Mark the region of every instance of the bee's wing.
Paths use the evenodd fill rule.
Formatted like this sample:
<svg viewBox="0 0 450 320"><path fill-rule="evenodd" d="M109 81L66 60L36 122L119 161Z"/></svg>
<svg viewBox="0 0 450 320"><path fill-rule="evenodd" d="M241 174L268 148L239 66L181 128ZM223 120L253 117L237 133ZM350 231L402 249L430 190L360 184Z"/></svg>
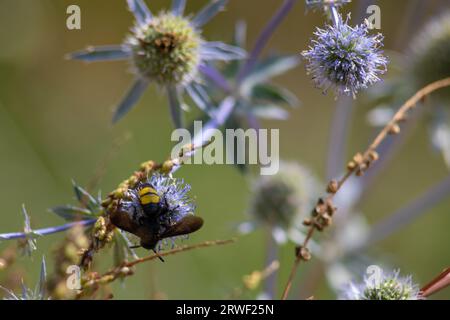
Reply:
<svg viewBox="0 0 450 320"><path fill-rule="evenodd" d="M171 227L166 230L162 235L161 233L161 238L173 237L192 233L200 229L203 225L203 219L199 217L191 215L188 215Z"/></svg>
<svg viewBox="0 0 450 320"><path fill-rule="evenodd" d="M110 218L112 223L117 227L127 232L135 234L138 227L138 226L130 217L126 212L116 210L110 214Z"/></svg>

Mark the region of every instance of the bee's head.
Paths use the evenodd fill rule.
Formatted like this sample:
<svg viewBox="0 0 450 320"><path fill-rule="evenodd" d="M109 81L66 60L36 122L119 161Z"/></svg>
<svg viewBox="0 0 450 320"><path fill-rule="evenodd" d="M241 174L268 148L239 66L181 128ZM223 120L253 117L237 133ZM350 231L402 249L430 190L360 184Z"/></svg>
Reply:
<svg viewBox="0 0 450 320"><path fill-rule="evenodd" d="M141 238L140 245L145 249L150 250L154 250L159 240L151 236L147 236L143 238Z"/></svg>

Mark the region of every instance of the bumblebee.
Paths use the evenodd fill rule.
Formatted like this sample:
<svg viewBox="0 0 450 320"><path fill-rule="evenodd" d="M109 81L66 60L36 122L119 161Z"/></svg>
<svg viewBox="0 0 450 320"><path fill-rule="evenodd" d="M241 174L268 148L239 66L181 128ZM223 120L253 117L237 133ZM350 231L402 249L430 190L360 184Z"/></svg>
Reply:
<svg viewBox="0 0 450 320"><path fill-rule="evenodd" d="M111 221L114 225L123 230L132 233L140 238L140 246L146 249L156 251L156 246L160 240L167 238L190 234L200 229L203 224L203 219L192 214L193 206L187 202L185 197L186 189L180 189L178 184L162 185L150 182L142 183L135 189L129 190L129 200L122 201L118 210L110 214ZM169 179L160 176L152 180L165 182L165 180L154 180L157 179ZM178 200L179 204L173 205L174 199Z"/></svg>
<svg viewBox="0 0 450 320"><path fill-rule="evenodd" d="M161 198L158 194L155 188L149 183L144 183L146 184L141 185L138 191L138 196L139 202L144 213L144 217L156 217L164 214L164 211L169 211L169 206L165 197ZM138 213L136 209L135 214ZM142 220L142 217L138 218ZM136 216L133 218L137 219Z"/></svg>

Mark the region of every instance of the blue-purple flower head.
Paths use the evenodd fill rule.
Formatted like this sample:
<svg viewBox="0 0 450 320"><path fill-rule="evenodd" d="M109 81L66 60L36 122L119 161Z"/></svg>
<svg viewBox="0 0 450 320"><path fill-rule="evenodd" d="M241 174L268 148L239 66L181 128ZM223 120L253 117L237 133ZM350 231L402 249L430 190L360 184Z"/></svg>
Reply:
<svg viewBox="0 0 450 320"><path fill-rule="evenodd" d="M163 174L155 173L145 181L142 182L135 188L128 190L126 196L127 200L121 202L122 210L129 213L135 220L145 216L144 210L141 206L139 198L139 191L144 184L150 184L156 191L161 200L168 204L168 209L164 214L159 217L161 226L161 228L165 229L178 222L183 218L194 213L195 209L195 205L188 194L191 188L189 184L185 184L184 180L173 178Z"/></svg>
<svg viewBox="0 0 450 320"><path fill-rule="evenodd" d="M419 293L419 287L413 283L411 276L401 277L398 270L391 273L386 273L382 272L379 274L379 278L372 275L372 277L366 277L362 283L352 283L345 288L342 293L341 299L346 300L417 300L422 299Z"/></svg>
<svg viewBox="0 0 450 320"><path fill-rule="evenodd" d="M198 13L193 18L183 16L186 0L173 0L171 11L163 11L156 15L152 13L143 0L127 0L130 11L134 14L136 21L135 25L131 32L122 45L89 48L85 50L73 53L70 58L86 61L123 60L129 61L136 76L136 80L117 108L113 118L114 123L119 120L138 102L150 83L154 83L165 88L167 92L172 119L177 127L182 127L181 105L182 107L181 94L185 89L189 93L195 90L190 90L191 85L202 81L200 71L201 67L210 61L226 61L245 58L246 54L244 50L221 42L209 42L204 40L201 33L201 28L219 12L223 10L228 0L212 0Z"/></svg>
<svg viewBox="0 0 450 320"><path fill-rule="evenodd" d="M317 28L315 33L316 38L313 40L309 50L302 52L303 57L307 60L306 70L310 74L317 87L326 92L332 87L337 95L346 95L355 97L359 90L364 89L380 80L379 76L385 72L388 61L383 55L381 49L383 42L383 36L379 34L373 36L369 35L368 25L363 24L352 27L348 25L349 16L344 22L340 16L337 25L328 25L323 29Z"/></svg>

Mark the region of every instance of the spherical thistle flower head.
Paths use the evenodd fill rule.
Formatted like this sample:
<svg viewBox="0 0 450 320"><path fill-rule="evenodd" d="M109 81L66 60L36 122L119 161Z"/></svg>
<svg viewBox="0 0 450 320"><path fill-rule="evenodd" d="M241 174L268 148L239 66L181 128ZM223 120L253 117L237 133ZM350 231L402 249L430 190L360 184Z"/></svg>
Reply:
<svg viewBox="0 0 450 320"><path fill-rule="evenodd" d="M188 194L191 188L189 184L185 184L184 180L173 178L163 174L155 173L145 181L140 183L134 188L128 190L126 196L127 200L121 202L121 209L131 215L131 218L137 221L145 216L145 213L140 201L139 192L143 185L149 184L153 187L161 200L168 207L158 218L158 228L157 232L162 233L168 228L172 226L188 215L192 215L195 210L195 205Z"/></svg>
<svg viewBox="0 0 450 320"><path fill-rule="evenodd" d="M249 212L252 217L258 222L274 227L278 227L285 230L298 224L309 212L312 207L318 184L318 183L308 169L296 163L286 162L281 162L279 170L277 174L268 176L261 176L253 182L252 197L250 201Z"/></svg>
<svg viewBox="0 0 450 320"><path fill-rule="evenodd" d="M359 90L364 89L380 80L379 75L386 72L387 59L383 55L380 49L383 44L383 36L379 34L372 36L367 35L369 32L367 24L363 24L352 27L348 25L349 15L345 21L339 16L337 25L329 25L322 29L318 28L314 34L316 36L308 50L302 52L302 56L307 60L306 69L308 74L310 74L317 87L323 89L325 94L329 88L334 88L336 95L346 95L355 97Z"/></svg>
<svg viewBox="0 0 450 320"><path fill-rule="evenodd" d="M380 278L381 279L373 279L365 278L363 283L357 284L351 283L342 293L341 299L345 300L417 300L421 299L419 292L419 287L413 283L411 276L401 277L399 275L399 271L395 271L386 275L383 271Z"/></svg>
<svg viewBox="0 0 450 320"><path fill-rule="evenodd" d="M422 87L430 83L450 76L450 11L447 11L437 18L428 23L413 41L411 47L411 56L409 60L409 71L416 84L417 89ZM441 91L436 94L440 96L446 95L447 101L450 97L449 90Z"/></svg>
<svg viewBox="0 0 450 320"><path fill-rule="evenodd" d="M171 13L162 12L151 20L148 24L138 24L133 30L132 34L128 37L127 42L130 46L132 51L132 62L134 66L135 72L139 75L162 85L172 85L186 84L195 78L197 71L197 67L200 61L200 45L202 41L201 37L197 30L191 25L189 20L181 16L176 16Z"/></svg>
<svg viewBox="0 0 450 320"><path fill-rule="evenodd" d="M92 47L70 54L68 58L88 62L126 60L130 63L135 74L135 80L117 107L113 117L114 123L123 118L138 102L150 84L155 83L159 89L166 89L172 121L177 128L183 127L182 107L184 106L183 93L189 94L194 102L198 105L198 96L197 91L194 87L203 81L202 74L202 68L212 61L226 61L239 60L246 57L246 52L240 48L217 41L205 41L201 35L203 27L223 9L229 0L209 0L205 6L194 16L184 16L186 0L172 0L172 7L170 11L165 11L155 14L148 8L144 0L127 0L128 7L135 17L135 25L122 44Z"/></svg>

